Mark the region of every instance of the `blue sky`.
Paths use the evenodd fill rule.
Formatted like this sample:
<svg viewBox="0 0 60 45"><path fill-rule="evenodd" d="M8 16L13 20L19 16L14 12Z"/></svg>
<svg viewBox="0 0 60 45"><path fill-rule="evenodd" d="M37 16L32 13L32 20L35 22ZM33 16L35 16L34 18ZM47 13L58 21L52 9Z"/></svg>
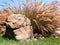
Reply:
<svg viewBox="0 0 60 45"><path fill-rule="evenodd" d="M0 0L0 10L4 8L7 8L7 5L6 4L4 4L6 2L9 3L12 6L15 5L15 6L18 6L17 0L14 0L14 3L11 0ZM53 0L43 0L43 2L52 2ZM23 0L19 0L20 3L22 3L23 2ZM40 0L37 0L39 2ZM2 7L4 5L4 7ZM34 0L31 0L34 1ZM2 5L2 6L1 5Z"/></svg>

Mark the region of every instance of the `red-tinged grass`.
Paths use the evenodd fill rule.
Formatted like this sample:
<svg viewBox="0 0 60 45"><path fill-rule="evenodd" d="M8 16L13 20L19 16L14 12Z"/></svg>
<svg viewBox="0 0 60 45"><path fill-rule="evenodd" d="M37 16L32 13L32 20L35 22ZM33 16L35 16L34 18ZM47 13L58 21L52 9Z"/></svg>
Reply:
<svg viewBox="0 0 60 45"><path fill-rule="evenodd" d="M32 3L24 7L23 12L22 14L26 15L28 18L31 19L32 22L34 22L36 24L34 27L36 28L38 27L38 30L40 33L39 34L42 34L42 36L51 36L53 34L55 30L54 30L56 28L56 25L54 24L54 20L57 21L54 19L55 16L60 15L58 12L59 12L59 10L60 8L57 7L59 5L59 2L58 1L55 1L48 4L44 4L43 6L41 6L42 5L42 3L36 2L36 1L31 3ZM34 25L34 24L31 24ZM36 31L36 30L33 30ZM34 32L37 33L37 32ZM36 27L36 26L38 26ZM54 20L53 20L54 19Z"/></svg>

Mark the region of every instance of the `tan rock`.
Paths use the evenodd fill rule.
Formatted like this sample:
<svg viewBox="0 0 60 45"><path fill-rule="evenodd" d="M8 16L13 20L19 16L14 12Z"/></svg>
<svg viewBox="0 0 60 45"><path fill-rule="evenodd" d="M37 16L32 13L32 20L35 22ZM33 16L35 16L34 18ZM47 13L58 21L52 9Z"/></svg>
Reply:
<svg viewBox="0 0 60 45"><path fill-rule="evenodd" d="M6 31L5 35L8 37L14 37L13 34L14 33L16 39L19 40L23 40L30 39L34 36L31 35L33 35L33 31L30 20L25 16L20 14L14 14L10 15L7 19L5 23L6 23Z"/></svg>
<svg viewBox="0 0 60 45"><path fill-rule="evenodd" d="M30 26L24 26L26 27L22 27L18 29L14 30L15 36L16 34L15 38L18 40L24 40L33 38L33 34L32 27Z"/></svg>

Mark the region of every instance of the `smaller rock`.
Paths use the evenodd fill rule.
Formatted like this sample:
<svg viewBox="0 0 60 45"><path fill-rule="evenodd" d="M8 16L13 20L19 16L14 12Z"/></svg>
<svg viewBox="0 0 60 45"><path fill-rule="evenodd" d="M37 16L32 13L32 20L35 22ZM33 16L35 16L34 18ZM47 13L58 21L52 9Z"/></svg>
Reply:
<svg viewBox="0 0 60 45"><path fill-rule="evenodd" d="M14 37L18 40L22 40L31 39L33 34L32 29L32 27L30 26L24 26L26 27L22 27L18 29L14 30L15 35L17 35Z"/></svg>

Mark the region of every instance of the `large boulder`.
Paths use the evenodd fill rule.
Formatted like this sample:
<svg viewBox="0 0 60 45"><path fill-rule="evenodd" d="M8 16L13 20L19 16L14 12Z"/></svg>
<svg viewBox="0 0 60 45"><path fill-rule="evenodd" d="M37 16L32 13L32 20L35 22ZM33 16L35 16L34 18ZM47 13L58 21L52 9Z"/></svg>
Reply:
<svg viewBox="0 0 60 45"><path fill-rule="evenodd" d="M22 40L31 39L33 36L33 31L30 20L24 15L20 14L14 14L10 15L7 19L5 23L6 27L6 31L4 36L12 38L14 38L14 37L18 40Z"/></svg>

